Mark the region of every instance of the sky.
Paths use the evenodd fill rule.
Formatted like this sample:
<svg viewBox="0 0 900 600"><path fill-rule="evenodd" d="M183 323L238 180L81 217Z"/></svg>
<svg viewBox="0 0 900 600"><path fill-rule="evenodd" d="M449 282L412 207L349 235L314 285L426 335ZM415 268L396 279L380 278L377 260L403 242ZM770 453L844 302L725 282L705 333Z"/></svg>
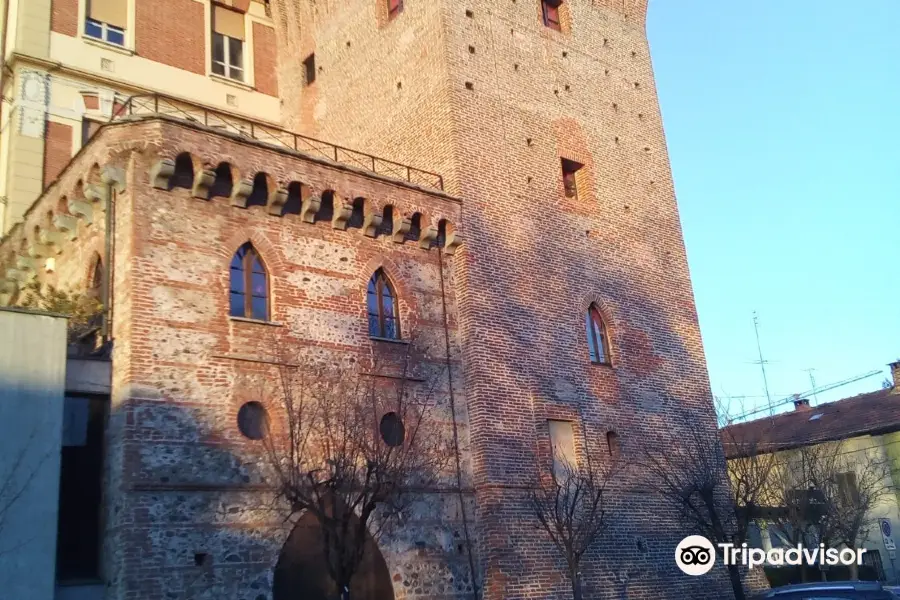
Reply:
<svg viewBox="0 0 900 600"><path fill-rule="evenodd" d="M879 389L890 373L886 363L900 359L900 19L900 0L804 0L741 2L718 0L651 0L647 28L713 393L730 399L732 415L767 405L752 319L756 310L770 394L774 401L811 390L810 368L818 388L878 369L880 374L815 395L820 403Z"/></svg>

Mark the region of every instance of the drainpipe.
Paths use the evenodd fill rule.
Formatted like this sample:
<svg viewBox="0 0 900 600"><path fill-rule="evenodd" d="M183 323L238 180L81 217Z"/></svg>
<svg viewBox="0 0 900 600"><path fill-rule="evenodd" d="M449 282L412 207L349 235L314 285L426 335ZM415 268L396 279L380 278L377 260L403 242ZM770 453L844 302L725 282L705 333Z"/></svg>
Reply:
<svg viewBox="0 0 900 600"><path fill-rule="evenodd" d="M462 488L462 475L458 428L456 417L456 405L453 385L452 366L450 355L451 350L445 286L444 267L442 256L443 252L443 244L438 243L437 248L443 319L443 328L445 347L445 356L449 390L449 396L453 427L453 438L457 489L464 535L467 551L472 588L472 598L477 600L479 596L479 590L477 580L477 574L474 561L464 496Z"/></svg>
<svg viewBox="0 0 900 600"><path fill-rule="evenodd" d="M114 199L115 191L113 183L107 181L106 185L105 222L105 246L104 253L105 261L101 293L103 298L104 312L101 334L105 343L112 341L113 294L113 282L112 271L114 263L114 246L113 241L115 216L114 211L115 204Z"/></svg>

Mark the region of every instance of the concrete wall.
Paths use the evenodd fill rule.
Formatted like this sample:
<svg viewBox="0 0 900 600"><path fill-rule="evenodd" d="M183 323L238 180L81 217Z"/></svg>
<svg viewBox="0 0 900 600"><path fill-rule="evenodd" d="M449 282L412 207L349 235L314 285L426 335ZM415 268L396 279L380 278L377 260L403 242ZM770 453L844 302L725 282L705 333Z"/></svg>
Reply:
<svg viewBox="0 0 900 600"><path fill-rule="evenodd" d="M0 589L4 598L27 598L31 600L52 600L54 592L58 493L66 356L66 320L60 317L0 309L0 455Z"/></svg>

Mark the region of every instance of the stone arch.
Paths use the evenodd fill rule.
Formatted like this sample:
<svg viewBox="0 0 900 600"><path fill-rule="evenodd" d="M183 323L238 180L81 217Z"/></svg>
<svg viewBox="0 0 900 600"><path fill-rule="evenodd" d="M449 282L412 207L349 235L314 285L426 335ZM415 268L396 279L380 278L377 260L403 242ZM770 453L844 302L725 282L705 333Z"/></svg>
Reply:
<svg viewBox="0 0 900 600"><path fill-rule="evenodd" d="M315 216L315 223L322 222L330 223L333 218L335 210L335 192L332 190L324 190L321 195L321 202L320 207Z"/></svg>
<svg viewBox="0 0 900 600"><path fill-rule="evenodd" d="M410 227L405 236L405 241L418 241L422 233L423 228L427 226L427 221L423 213L416 211L410 217Z"/></svg>
<svg viewBox="0 0 900 600"><path fill-rule="evenodd" d="M389 236L393 235L394 226L395 210L394 206L390 204L386 204L383 209L382 216L382 223L378 230L377 234L380 236Z"/></svg>
<svg viewBox="0 0 900 600"><path fill-rule="evenodd" d="M235 176L236 172L230 163L226 162L221 162L214 168L215 177L209 193L210 198L218 196L223 197L230 198L237 180Z"/></svg>
<svg viewBox="0 0 900 600"><path fill-rule="evenodd" d="M253 177L252 191L250 195L247 199L246 207L257 206L268 206L270 197L275 190L275 183L272 177L264 172L260 171Z"/></svg>
<svg viewBox="0 0 900 600"><path fill-rule="evenodd" d="M262 234L255 231L239 230L231 236L221 249L223 270L226 275L232 258L237 250L245 243L251 243L258 252L270 277L270 289L272 278L284 271L285 267L282 255L277 246Z"/></svg>
<svg viewBox="0 0 900 600"><path fill-rule="evenodd" d="M336 586L329 577L321 541L322 536L319 524L312 514L307 513L299 519L285 542L274 570L272 600L331 600L338 597ZM387 564L372 537L367 533L362 563L351 584L351 597L355 600L394 600L393 586Z"/></svg>
<svg viewBox="0 0 900 600"><path fill-rule="evenodd" d="M182 187L190 190L193 188L194 180L195 167L193 158L189 152L182 152L176 156L174 170L174 172L170 180L170 188Z"/></svg>
<svg viewBox="0 0 900 600"><path fill-rule="evenodd" d="M366 199L362 197L355 197L351 205L353 210L347 223L347 229L359 229L363 227L368 203Z"/></svg>
<svg viewBox="0 0 900 600"><path fill-rule="evenodd" d="M296 180L292 180L284 187L287 193L287 197L282 214L285 215L289 214L300 215L302 210L303 192L303 186L302 182Z"/></svg>

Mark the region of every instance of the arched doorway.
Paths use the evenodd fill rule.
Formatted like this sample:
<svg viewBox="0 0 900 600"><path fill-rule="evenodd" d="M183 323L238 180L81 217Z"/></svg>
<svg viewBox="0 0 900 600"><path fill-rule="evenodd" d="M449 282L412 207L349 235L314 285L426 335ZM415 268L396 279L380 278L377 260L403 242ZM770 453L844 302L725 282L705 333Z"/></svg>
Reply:
<svg viewBox="0 0 900 600"><path fill-rule="evenodd" d="M339 597L337 588L329 576L322 548L320 528L313 515L306 515L298 521L283 547L274 573L273 600L334 600ZM368 536L363 560L351 586L351 600L394 600L393 587L386 563L373 539Z"/></svg>

